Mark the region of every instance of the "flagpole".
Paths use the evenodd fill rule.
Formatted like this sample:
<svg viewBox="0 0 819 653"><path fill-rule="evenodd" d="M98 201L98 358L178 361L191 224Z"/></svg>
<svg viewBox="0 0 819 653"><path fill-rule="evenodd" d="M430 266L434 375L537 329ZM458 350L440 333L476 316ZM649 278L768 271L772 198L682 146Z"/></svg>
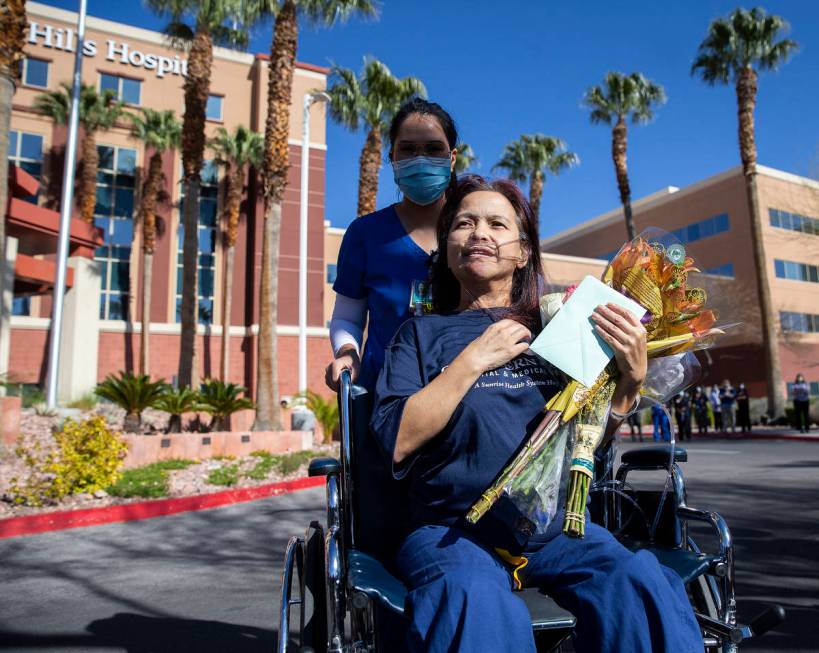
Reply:
<svg viewBox="0 0 819 653"><path fill-rule="evenodd" d="M81 77L87 0L80 0L71 104L64 162L56 272L49 343L49 353L47 383L47 403L49 408L55 408L57 403L57 390L59 374L59 364L67 263L75 172L75 164L79 115L79 102L81 87Z"/></svg>

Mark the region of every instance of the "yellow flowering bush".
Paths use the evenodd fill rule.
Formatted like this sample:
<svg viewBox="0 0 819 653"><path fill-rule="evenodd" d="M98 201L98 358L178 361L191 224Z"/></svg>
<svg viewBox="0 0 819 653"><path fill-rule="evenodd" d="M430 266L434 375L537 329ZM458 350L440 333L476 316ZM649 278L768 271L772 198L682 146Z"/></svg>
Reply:
<svg viewBox="0 0 819 653"><path fill-rule="evenodd" d="M45 450L37 443L30 444L25 441L16 449L16 453L24 460L30 471L28 478L22 482L14 478L10 492L15 503L37 506L55 501L68 495L93 492L109 487L120 479L119 470L127 450L126 444L106 424L102 417L94 417L79 423L69 419L60 431L54 433L54 446Z"/></svg>

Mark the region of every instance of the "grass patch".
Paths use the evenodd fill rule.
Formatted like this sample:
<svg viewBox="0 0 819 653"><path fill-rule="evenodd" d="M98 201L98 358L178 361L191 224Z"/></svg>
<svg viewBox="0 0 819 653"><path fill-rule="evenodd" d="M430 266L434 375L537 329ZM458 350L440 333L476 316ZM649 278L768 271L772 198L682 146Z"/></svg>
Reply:
<svg viewBox="0 0 819 653"><path fill-rule="evenodd" d="M217 455L219 456L214 456L210 459L220 461L231 461L236 460L236 456L234 455Z"/></svg>
<svg viewBox="0 0 819 653"><path fill-rule="evenodd" d="M228 465L216 469L210 472L207 479L207 482L212 485L217 485L230 487L236 485L239 479L239 474L238 465Z"/></svg>
<svg viewBox="0 0 819 653"><path fill-rule="evenodd" d="M168 473L173 470L181 470L197 463L193 461L181 459L171 459L124 471L119 481L106 490L111 495L127 498L132 497L158 498L167 496L169 491L168 484Z"/></svg>
<svg viewBox="0 0 819 653"><path fill-rule="evenodd" d="M277 471L282 475L289 475L296 471L303 465L307 463L316 455L311 451L305 451L282 455L277 456L265 451L255 451L250 454L260 459L254 468L244 474L245 477L255 480L265 480L273 470Z"/></svg>
<svg viewBox="0 0 819 653"><path fill-rule="evenodd" d="M85 410L91 410L98 404L98 397L93 393L88 393L78 399L67 404L67 408L71 408Z"/></svg>

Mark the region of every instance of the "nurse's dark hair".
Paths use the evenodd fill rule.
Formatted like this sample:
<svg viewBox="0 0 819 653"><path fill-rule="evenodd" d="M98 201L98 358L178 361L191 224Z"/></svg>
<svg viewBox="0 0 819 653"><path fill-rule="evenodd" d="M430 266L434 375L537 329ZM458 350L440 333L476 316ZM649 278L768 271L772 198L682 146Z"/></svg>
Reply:
<svg viewBox="0 0 819 653"><path fill-rule="evenodd" d="M389 134L390 148L388 154L389 160L393 159L394 149L398 135L401 126L408 117L415 114L432 116L437 119L446 137L450 151L455 148L458 143L458 134L455 122L450 114L438 104L416 96L405 102L394 116L390 125ZM447 195L452 192L457 182L457 178L453 170L451 177L450 184L447 190Z"/></svg>
<svg viewBox="0 0 819 653"><path fill-rule="evenodd" d="M438 252L432 264L430 278L433 304L435 312L447 312L456 310L460 302L460 284L450 269L447 257L447 240L453 221L464 198L475 192L484 191L495 192L504 196L514 208L517 218L523 246L528 252L526 265L515 270L513 275L510 306L502 316L520 322L535 333L540 331L539 288L544 277L539 247L538 219L534 214L528 201L518 187L512 181L505 179L488 180L480 176L469 174L461 177L448 197L440 215L437 228L437 238Z"/></svg>

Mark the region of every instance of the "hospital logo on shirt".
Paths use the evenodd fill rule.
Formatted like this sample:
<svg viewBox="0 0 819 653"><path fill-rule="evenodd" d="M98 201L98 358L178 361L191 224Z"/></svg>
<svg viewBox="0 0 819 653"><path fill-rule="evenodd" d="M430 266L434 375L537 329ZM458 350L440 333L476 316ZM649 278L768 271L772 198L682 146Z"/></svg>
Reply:
<svg viewBox="0 0 819 653"><path fill-rule="evenodd" d="M501 388L513 390L527 388L552 386L559 389L559 382L554 373L539 357L524 354L495 369L482 373L472 388L481 389ZM449 366L445 366L440 370L442 372Z"/></svg>

